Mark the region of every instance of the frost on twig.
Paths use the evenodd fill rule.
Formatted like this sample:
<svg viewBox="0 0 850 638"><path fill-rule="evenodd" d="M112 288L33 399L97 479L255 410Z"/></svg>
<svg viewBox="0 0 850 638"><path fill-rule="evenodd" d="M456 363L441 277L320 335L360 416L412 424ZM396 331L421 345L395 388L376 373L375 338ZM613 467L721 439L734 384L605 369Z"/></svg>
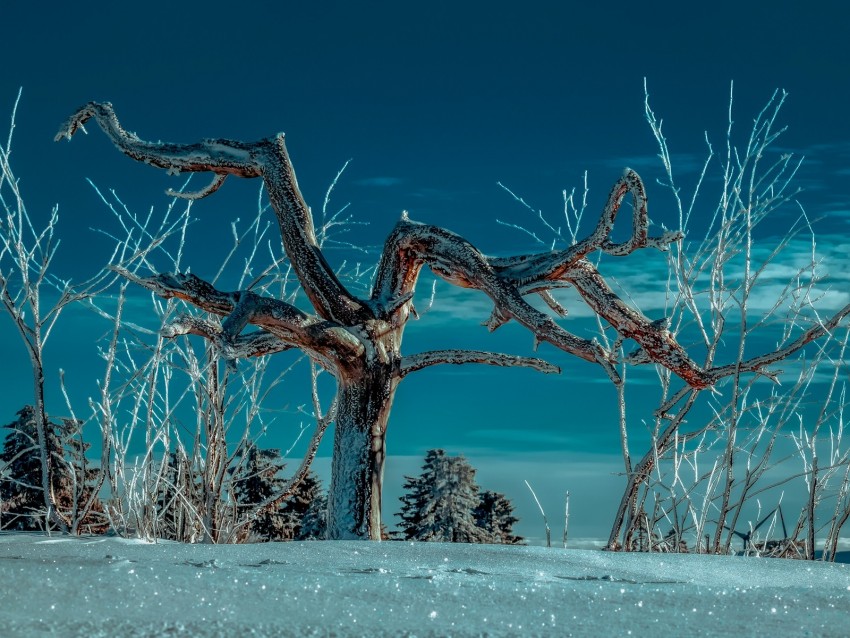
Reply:
<svg viewBox="0 0 850 638"><path fill-rule="evenodd" d="M505 367L527 367L549 374L560 372L560 368L540 359L474 350L439 350L426 352L402 358L400 372L402 376L429 366L441 364L450 364L457 365L469 363L474 363Z"/></svg>

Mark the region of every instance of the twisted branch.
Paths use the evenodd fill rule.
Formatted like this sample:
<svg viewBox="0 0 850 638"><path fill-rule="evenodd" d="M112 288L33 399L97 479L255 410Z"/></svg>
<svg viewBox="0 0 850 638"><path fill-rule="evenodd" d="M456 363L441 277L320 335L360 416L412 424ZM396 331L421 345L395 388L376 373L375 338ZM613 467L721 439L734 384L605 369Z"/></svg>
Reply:
<svg viewBox="0 0 850 638"><path fill-rule="evenodd" d="M387 241L378 268L372 295L373 303L379 300L403 298L412 291L423 264L427 264L435 274L457 286L481 290L493 300L496 308L494 315L486 325L492 330L511 318L529 329L535 338L535 344L545 341L584 360L602 365L612 380L619 383L619 376L613 366L615 357L596 342L577 337L562 328L549 316L530 305L513 283L496 273L485 256L469 242L451 231L411 221L405 217L399 222Z"/></svg>
<svg viewBox="0 0 850 638"><path fill-rule="evenodd" d="M452 364L456 365L474 363L505 367L525 367L534 369L547 374L560 373L559 367L537 358L517 356L476 350L453 350L442 350L430 351L402 358L400 366L400 374L402 378L410 373L433 365L444 364Z"/></svg>
<svg viewBox="0 0 850 638"><path fill-rule="evenodd" d="M70 139L92 117L114 144L125 154L135 160L161 168L175 174L182 172L213 172L215 176L211 184L199 192L179 195L192 199L208 196L217 190L229 174L245 178L263 177L279 225L283 245L304 290L320 317L342 323L351 324L371 318L370 310L346 289L322 255L315 236L312 215L302 196L285 146L283 134L251 143L225 139L208 139L192 144L153 143L144 141L121 126L110 103L91 102L78 109L60 128L55 140Z"/></svg>
<svg viewBox="0 0 850 638"><path fill-rule="evenodd" d="M614 185L595 229L588 237L563 250L499 258L488 257L489 264L501 275L519 286L527 286L543 282L554 282L562 278L563 273L592 252L599 250L613 256L626 256L638 249L653 248L662 251L668 250L670 244L680 240L683 235L677 231L667 231L658 237L648 237L648 225L647 198L642 180L632 169L626 169L623 175ZM633 203L632 233L629 239L621 243L615 243L609 238L624 198L628 193L632 193Z"/></svg>
<svg viewBox="0 0 850 638"><path fill-rule="evenodd" d="M567 310L550 295L550 289L572 284L589 306L624 338L634 339L641 346L635 361L644 360L661 364L699 391L725 377L745 371L771 375L765 367L786 357L831 329L850 312L850 307L805 334L787 348L743 362L704 370L692 360L667 329L630 307L615 294L586 256L597 250L613 256L625 256L645 247L664 251L683 235L668 230L658 237L649 237L646 192L639 176L628 168L614 186L592 234L564 250L502 258L487 257L463 238L447 230L410 221L405 214L386 241L370 299L364 301L355 297L341 284L318 248L311 214L299 190L282 135L250 143L221 139L204 140L195 144L149 143L122 128L110 104L92 102L79 109L61 128L55 139L69 138L93 117L115 145L131 158L171 171L213 172L213 182L201 191L179 195L190 199L208 196L220 187L228 175L263 178L280 227L284 249L318 317L307 314L287 303L246 292L225 293L192 275L164 274L142 280L123 270L118 272L165 297L178 297L214 314L229 315L222 326L222 339L245 348L300 347L317 357L330 370L362 357L365 347L359 337L360 328L378 319L400 328L410 315L412 294L422 266L427 264L433 272L454 285L481 290L494 301L494 311L485 324L492 331L512 318L531 331L536 344L545 341L564 351L602 366L614 383L619 383L616 354L597 343L571 334L526 301L523 296L537 293L555 313L564 316ZM628 240L616 244L610 236L624 199L630 193L633 200L632 231ZM268 337L252 336L243 343L236 338L248 323L256 325L283 342L278 344ZM478 362L481 353L441 362ZM510 360L509 355L489 355L504 363Z"/></svg>
<svg viewBox="0 0 850 638"><path fill-rule="evenodd" d="M199 317L184 314L171 321L160 330L160 334L167 338L174 338L178 336L190 334L200 336L216 344L225 358L231 360L255 357L271 354L291 349L294 345L286 342L274 335L264 331L257 331L234 337L227 338L221 325L215 322Z"/></svg>
<svg viewBox="0 0 850 638"><path fill-rule="evenodd" d="M164 298L180 298L203 310L226 318L220 327L211 322L197 318L184 316L163 328L163 335L169 337L184 334L196 334L216 342L228 358L239 358L243 356L257 356L296 347L305 351L328 370L337 371L342 362L355 360L363 355L365 348L358 338L339 324L322 320L280 300L262 297L250 291L223 292L193 274L167 273L146 277L139 277L122 268L115 268L124 277ZM255 325L267 333L240 334L248 324Z"/></svg>

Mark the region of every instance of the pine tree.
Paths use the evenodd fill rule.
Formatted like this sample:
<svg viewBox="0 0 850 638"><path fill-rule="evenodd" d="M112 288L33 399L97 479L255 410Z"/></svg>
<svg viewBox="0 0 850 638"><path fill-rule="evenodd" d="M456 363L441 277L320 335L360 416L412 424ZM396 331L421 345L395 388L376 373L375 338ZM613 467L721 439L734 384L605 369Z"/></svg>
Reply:
<svg viewBox="0 0 850 638"><path fill-rule="evenodd" d="M396 514L402 521L401 533L406 540L414 539L419 533L422 519L422 513L425 509L426 501L430 493L430 486L435 480L437 464L441 463L446 453L441 449L433 449L426 452L425 461L422 467L423 473L418 477L405 476L403 487L405 493L400 499L403 504L400 512Z"/></svg>
<svg viewBox="0 0 850 638"><path fill-rule="evenodd" d="M3 528L17 530L39 530L44 528L44 499L40 486L41 464L38 449L33 406L26 406L17 413L18 420L3 427L9 431L6 436L0 462L5 469L0 486L0 504L2 502ZM52 451L58 447L58 439L48 430L48 445L51 452L48 456L52 457Z"/></svg>
<svg viewBox="0 0 850 638"><path fill-rule="evenodd" d="M54 495L57 507L69 516L78 516L92 495L95 481L98 475L98 470L90 466L86 458L86 453L92 445L82 439L82 422L74 419L62 419L61 424L53 424L60 448L55 452L53 473ZM80 533L96 534L105 533L109 526L108 521L104 515L103 503L95 496L91 509L79 528Z"/></svg>
<svg viewBox="0 0 850 638"><path fill-rule="evenodd" d="M422 474L419 478L406 477L405 487L409 492L401 498L403 504L402 511L397 515L402 519L404 536L408 540L479 543L490 541L490 535L476 524L474 513L479 504L478 487L474 479L475 471L464 457L448 457L442 449L427 452Z"/></svg>
<svg viewBox="0 0 850 638"><path fill-rule="evenodd" d="M326 538L327 516L327 497L325 493L321 491L319 482L317 478L316 483L316 489L307 509L302 518L299 532L297 536L297 540L320 540Z"/></svg>
<svg viewBox="0 0 850 638"><path fill-rule="evenodd" d="M0 498L3 528L25 531L44 530L44 499L41 489L41 461L38 446L34 407L26 406L17 413L18 419L3 428L8 430L0 457L0 467L5 468L0 485ZM59 423L48 420L46 434L52 488L57 509L68 518L85 506L92 493L91 483L98 471L88 466L85 456L89 446L79 439L80 423L69 418ZM104 533L108 526L104 517L102 503L96 498L88 515L78 529L84 533Z"/></svg>
<svg viewBox="0 0 850 638"><path fill-rule="evenodd" d="M281 507L281 513L286 517L289 524L288 534L285 540L303 540L303 522L313 502L319 498L321 493L321 486L319 478L310 470L296 488L292 495L288 497Z"/></svg>
<svg viewBox="0 0 850 638"><path fill-rule="evenodd" d="M237 474L233 480L233 491L235 499L242 509L250 511L254 506L281 491L286 481L278 474L285 467L279 449L260 449L252 445L245 454ZM281 512L280 504L274 503L257 513L249 528L258 539L265 541L283 540L292 538L292 531L294 524L291 517Z"/></svg>
<svg viewBox="0 0 850 638"><path fill-rule="evenodd" d="M524 539L513 534L513 526L518 520L513 514L513 505L503 494L485 490L481 495L479 504L474 513L477 525L486 531L491 537L490 542L500 544L521 544Z"/></svg>

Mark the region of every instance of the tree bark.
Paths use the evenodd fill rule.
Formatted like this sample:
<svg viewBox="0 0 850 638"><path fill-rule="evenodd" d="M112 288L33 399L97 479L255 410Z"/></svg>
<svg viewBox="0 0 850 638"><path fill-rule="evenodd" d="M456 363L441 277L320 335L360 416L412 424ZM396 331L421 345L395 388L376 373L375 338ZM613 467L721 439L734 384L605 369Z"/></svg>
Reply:
<svg viewBox="0 0 850 638"><path fill-rule="evenodd" d="M387 424L399 377L392 364L373 362L351 377L343 376L338 380L337 402L331 482L329 490L327 535L329 539L358 539L381 540L381 506L383 475L386 456L386 438Z"/></svg>

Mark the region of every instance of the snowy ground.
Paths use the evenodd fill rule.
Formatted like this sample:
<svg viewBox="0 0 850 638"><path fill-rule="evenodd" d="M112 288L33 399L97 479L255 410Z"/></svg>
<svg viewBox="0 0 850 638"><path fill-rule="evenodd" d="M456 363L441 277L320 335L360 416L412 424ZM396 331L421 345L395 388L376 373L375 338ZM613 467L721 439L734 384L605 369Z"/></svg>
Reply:
<svg viewBox="0 0 850 638"><path fill-rule="evenodd" d="M847 636L850 616L850 566L769 559L677 555L615 554L600 551L426 543L315 542L222 546L141 543L113 538L48 538L42 535L0 533L0 635L5 636L522 636L726 636Z"/></svg>

